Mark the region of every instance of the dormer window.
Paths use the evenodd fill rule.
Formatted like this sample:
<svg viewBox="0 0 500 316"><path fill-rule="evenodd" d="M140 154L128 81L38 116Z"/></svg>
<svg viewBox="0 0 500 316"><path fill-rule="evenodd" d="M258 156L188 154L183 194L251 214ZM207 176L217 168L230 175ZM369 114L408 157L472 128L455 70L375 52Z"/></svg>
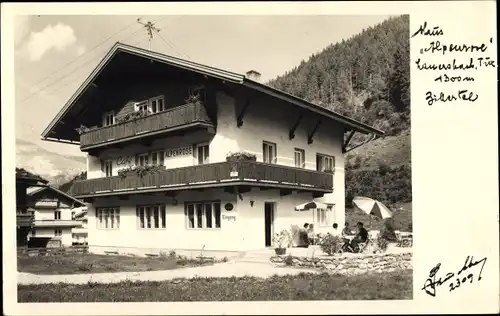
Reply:
<svg viewBox="0 0 500 316"><path fill-rule="evenodd" d="M115 123L115 116L114 111L110 111L103 114L103 126L107 126L112 125Z"/></svg>

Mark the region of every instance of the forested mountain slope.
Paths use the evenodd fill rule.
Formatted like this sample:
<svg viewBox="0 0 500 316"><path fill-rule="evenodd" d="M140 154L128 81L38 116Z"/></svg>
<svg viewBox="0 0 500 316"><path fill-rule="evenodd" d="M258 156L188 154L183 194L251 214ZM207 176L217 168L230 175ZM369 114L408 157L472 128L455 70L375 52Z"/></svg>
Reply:
<svg viewBox="0 0 500 316"><path fill-rule="evenodd" d="M271 81L267 84L385 131L387 136L363 146L347 154L346 171L346 201L349 206L353 196L363 195L378 199L391 205L411 201L410 128L410 66L409 43L409 15L392 18L338 43L332 44L320 52L312 55L309 59L283 75ZM363 140L358 137L355 142Z"/></svg>

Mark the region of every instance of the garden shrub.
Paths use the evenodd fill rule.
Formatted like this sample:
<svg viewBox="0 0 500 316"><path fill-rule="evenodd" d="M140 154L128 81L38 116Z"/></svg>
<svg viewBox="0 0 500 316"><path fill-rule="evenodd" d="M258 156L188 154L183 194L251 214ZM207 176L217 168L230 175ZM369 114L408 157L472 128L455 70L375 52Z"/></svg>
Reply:
<svg viewBox="0 0 500 316"><path fill-rule="evenodd" d="M325 253L331 256L338 252L341 248L343 243L341 238L338 236L334 236L329 233L327 233L327 234L320 238L319 245L321 250Z"/></svg>
<svg viewBox="0 0 500 316"><path fill-rule="evenodd" d="M293 257L290 253L289 255L287 255L284 261L286 266L292 266L293 264Z"/></svg>
<svg viewBox="0 0 500 316"><path fill-rule="evenodd" d="M177 258L177 253L173 250L172 249L169 253L169 258L173 259Z"/></svg>
<svg viewBox="0 0 500 316"><path fill-rule="evenodd" d="M383 252L385 252L387 250L388 244L388 240L385 238L381 236L378 236L376 241L377 247L377 248Z"/></svg>

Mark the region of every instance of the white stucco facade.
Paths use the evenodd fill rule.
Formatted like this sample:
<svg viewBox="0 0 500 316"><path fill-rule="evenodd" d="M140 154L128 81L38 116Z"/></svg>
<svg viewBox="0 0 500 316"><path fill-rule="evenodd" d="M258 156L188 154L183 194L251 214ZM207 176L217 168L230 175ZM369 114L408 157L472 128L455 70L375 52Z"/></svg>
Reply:
<svg viewBox="0 0 500 316"><path fill-rule="evenodd" d="M323 223L318 222L312 211L300 212L294 211L294 206L314 199L311 192L293 193L281 197L279 189L262 190L257 187L240 195L225 192L223 188L208 189L201 192L193 190L180 191L174 199L162 193L132 195L126 199L117 196L105 197L97 197L88 209L88 243L92 252L113 251L132 252L136 249L154 252L164 249L243 250L265 248L265 202L274 203L274 212L271 232L276 233L293 225L301 226L305 223L314 223L316 232L328 232L335 221L340 227L345 220L344 199L344 160L342 152L343 130L330 122L319 127L314 135L312 144L308 144L308 135L317 120L303 120L296 130L294 139L289 140L290 120L283 115L285 108L260 100L255 100L248 108L245 114L242 126L238 127L236 119L238 110L235 99L223 93L218 93L216 97L217 107L217 127L215 136L200 132L189 133L181 137L165 137L154 140L150 146L133 145L104 150L99 157L88 156L88 179L106 176L101 168L101 160L112 161L112 176L117 175L119 169L135 164L135 155L149 151L185 148L202 143L209 144L209 163L224 162L228 153L245 151L256 155L258 161L263 162L263 141L276 143L277 164L295 167L294 154L295 148L303 149L305 156L305 169L316 170L316 157L318 153L335 157L334 180L334 192L318 199L332 206ZM185 202L220 201L220 228L203 229L189 228L185 208ZM136 208L141 205L164 205L166 210L166 228L140 228ZM119 208L119 227L103 228L96 220L96 209L107 207ZM191 152L185 150L183 154L172 157L165 157L164 165L168 168L191 166L197 163ZM233 205L233 210L227 212L224 206L229 203Z"/></svg>
<svg viewBox="0 0 500 316"><path fill-rule="evenodd" d="M71 215L71 210L67 208L61 208L59 209L37 209L34 213L34 228L30 231L29 237L49 237L53 239L57 239L61 241L61 245L66 247L72 245L72 236L71 232L72 228L65 225L72 220ZM56 219L55 212L60 213L60 218Z"/></svg>

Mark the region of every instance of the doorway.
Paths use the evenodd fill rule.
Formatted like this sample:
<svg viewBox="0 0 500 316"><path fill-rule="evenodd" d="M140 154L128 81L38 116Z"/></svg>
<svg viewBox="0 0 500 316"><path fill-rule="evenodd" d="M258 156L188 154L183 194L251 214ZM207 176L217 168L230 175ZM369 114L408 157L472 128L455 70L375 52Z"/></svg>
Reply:
<svg viewBox="0 0 500 316"><path fill-rule="evenodd" d="M266 202L264 203L265 207L265 246L267 247L271 247L272 245L272 237L274 233L274 223L275 207L275 203L271 202Z"/></svg>

